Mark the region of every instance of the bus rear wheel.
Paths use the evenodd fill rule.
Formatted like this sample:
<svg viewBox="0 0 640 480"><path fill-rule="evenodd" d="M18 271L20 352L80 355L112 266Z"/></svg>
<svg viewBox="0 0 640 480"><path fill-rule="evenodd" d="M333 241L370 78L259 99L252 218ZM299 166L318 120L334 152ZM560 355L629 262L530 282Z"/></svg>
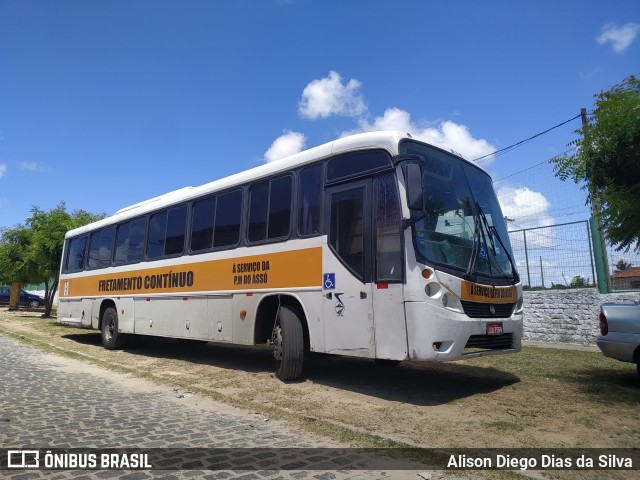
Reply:
<svg viewBox="0 0 640 480"><path fill-rule="evenodd" d="M296 309L290 306L284 305L279 308L277 321L272 334L272 342L273 354L275 359L276 375L279 379L285 381L290 380L294 380L300 377L302 373L304 356L304 336L301 318Z"/></svg>
<svg viewBox="0 0 640 480"><path fill-rule="evenodd" d="M118 331L118 315L116 309L113 307L108 307L103 313L101 330L103 347L110 350L120 349L124 347L126 340L126 335Z"/></svg>

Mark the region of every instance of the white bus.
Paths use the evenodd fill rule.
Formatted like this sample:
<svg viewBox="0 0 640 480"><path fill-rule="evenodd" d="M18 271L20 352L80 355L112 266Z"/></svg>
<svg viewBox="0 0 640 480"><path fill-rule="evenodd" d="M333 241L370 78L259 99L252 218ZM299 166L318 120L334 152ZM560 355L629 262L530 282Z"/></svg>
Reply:
<svg viewBox="0 0 640 480"><path fill-rule="evenodd" d="M352 135L199 187L188 187L120 210L112 216L66 233L60 277L58 323L101 330L104 348L121 349L129 335L152 335L176 338L184 342L225 342L247 345L269 344L272 348L277 376L284 381L301 376L306 351L371 358L390 365L404 360L438 361L520 351L523 321L522 287L517 273L504 219L487 172L461 157L394 131Z"/></svg>

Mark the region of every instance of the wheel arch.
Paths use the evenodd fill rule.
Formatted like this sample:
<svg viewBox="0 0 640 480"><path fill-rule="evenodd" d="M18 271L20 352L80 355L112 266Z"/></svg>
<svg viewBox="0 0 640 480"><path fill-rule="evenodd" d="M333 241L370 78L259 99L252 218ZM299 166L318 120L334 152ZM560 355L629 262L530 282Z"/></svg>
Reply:
<svg viewBox="0 0 640 480"><path fill-rule="evenodd" d="M293 308L299 312L304 338L304 345L305 353L309 352L310 348L310 340L308 320L308 315L301 300L297 296L290 294L271 294L262 298L259 303L257 308L254 329L254 343L256 345L265 343L271 339L274 325L279 306L286 305Z"/></svg>
<svg viewBox="0 0 640 480"><path fill-rule="evenodd" d="M103 315L106 309L110 307L116 308L116 305L114 300L110 299L105 299L101 302L98 317L98 330L101 330L102 328Z"/></svg>

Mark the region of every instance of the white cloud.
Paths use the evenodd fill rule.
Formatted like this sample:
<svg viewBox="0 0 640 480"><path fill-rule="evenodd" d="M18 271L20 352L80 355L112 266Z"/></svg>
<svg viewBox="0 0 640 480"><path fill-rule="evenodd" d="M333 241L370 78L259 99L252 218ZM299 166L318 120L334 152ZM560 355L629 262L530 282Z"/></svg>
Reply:
<svg viewBox="0 0 640 480"><path fill-rule="evenodd" d="M599 45L610 43L614 51L621 52L625 50L635 39L640 32L640 24L636 23L628 23L620 27L613 23L609 23L602 28L602 32L596 39Z"/></svg>
<svg viewBox="0 0 640 480"><path fill-rule="evenodd" d="M541 219L548 218L545 212L549 209L550 203L542 193L534 191L526 187L519 187L517 188L504 186L498 189L497 196L502 208L504 215L515 220L520 224L525 223L535 223L535 226L542 226Z"/></svg>
<svg viewBox="0 0 640 480"><path fill-rule="evenodd" d="M347 84L343 84L341 76L336 71L330 71L327 77L311 81L304 89L298 107L298 111L301 116L309 119L326 118L332 115L347 116L358 116L366 112L367 108L362 97L359 93L360 83L357 79L350 79Z"/></svg>
<svg viewBox="0 0 640 480"><path fill-rule="evenodd" d="M18 162L19 166L25 170L32 171L37 171L38 169L38 164L35 162L29 162L22 161Z"/></svg>
<svg viewBox="0 0 640 480"><path fill-rule="evenodd" d="M356 133L366 132L380 130L395 130L410 133L411 129L415 131L415 126L412 124L409 112L398 108L388 108L384 113L382 117L377 117L371 122L365 119L360 119L358 122L358 129L351 131L343 132L342 137Z"/></svg>
<svg viewBox="0 0 640 480"><path fill-rule="evenodd" d="M513 229L519 229L549 226L555 224L555 219L548 214L550 203L542 193L534 191L526 187L500 187L497 192L497 197L504 215L513 222L510 226ZM527 234L527 242L530 247L547 247L553 245L555 241L553 232L545 230L541 231L534 231Z"/></svg>
<svg viewBox="0 0 640 480"><path fill-rule="evenodd" d="M345 84L339 74L331 70L327 77L311 81L304 89L298 105L298 113L304 118L311 119L326 118L333 115L354 117L357 125L356 129L342 132L341 136L380 130L394 130L411 134L415 138L422 140L448 150L452 150L471 160L482 157L485 164L491 162L496 148L486 140L473 138L467 126L451 121L442 121L437 124L424 122L420 125L413 122L410 113L399 108L388 108L382 116L375 117L373 121L369 121L368 109L359 91L361 83L355 79L351 79ZM269 162L298 152L305 148L306 138L302 133L285 130L284 134L275 140L265 154L265 160Z"/></svg>
<svg viewBox="0 0 640 480"><path fill-rule="evenodd" d="M0 164L0 180L7 172L7 166L4 164Z"/></svg>
<svg viewBox="0 0 640 480"><path fill-rule="evenodd" d="M413 123L409 112L398 108L388 108L381 117L377 117L371 122L365 119L360 119L356 130L343 132L343 136L357 133L381 130L396 130L409 133L415 138L449 150L453 150L470 160L491 154L497 149L484 139L477 139L473 137L466 126L450 121L444 121L435 127L429 126L420 126ZM493 157L489 157L484 162L490 162Z"/></svg>
<svg viewBox="0 0 640 480"><path fill-rule="evenodd" d="M269 149L265 152L264 157L267 162L271 162L297 153L301 151L305 148L306 138L304 134L287 130L272 143Z"/></svg>
<svg viewBox="0 0 640 480"><path fill-rule="evenodd" d="M47 171L47 167L43 164L38 162L33 162L19 161L18 163L21 168L28 171L35 172L43 172Z"/></svg>

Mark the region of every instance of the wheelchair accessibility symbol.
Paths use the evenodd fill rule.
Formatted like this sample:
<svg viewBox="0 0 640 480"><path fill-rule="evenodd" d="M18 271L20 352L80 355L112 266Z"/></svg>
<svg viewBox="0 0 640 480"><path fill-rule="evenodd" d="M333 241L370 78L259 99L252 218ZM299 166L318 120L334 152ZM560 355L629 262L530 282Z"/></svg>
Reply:
<svg viewBox="0 0 640 480"><path fill-rule="evenodd" d="M328 290L336 289L335 288L335 273L324 273L323 276L323 289Z"/></svg>
<svg viewBox="0 0 640 480"><path fill-rule="evenodd" d="M480 247L479 254L480 258L486 259L487 257L487 250L486 245L484 242L480 242Z"/></svg>

